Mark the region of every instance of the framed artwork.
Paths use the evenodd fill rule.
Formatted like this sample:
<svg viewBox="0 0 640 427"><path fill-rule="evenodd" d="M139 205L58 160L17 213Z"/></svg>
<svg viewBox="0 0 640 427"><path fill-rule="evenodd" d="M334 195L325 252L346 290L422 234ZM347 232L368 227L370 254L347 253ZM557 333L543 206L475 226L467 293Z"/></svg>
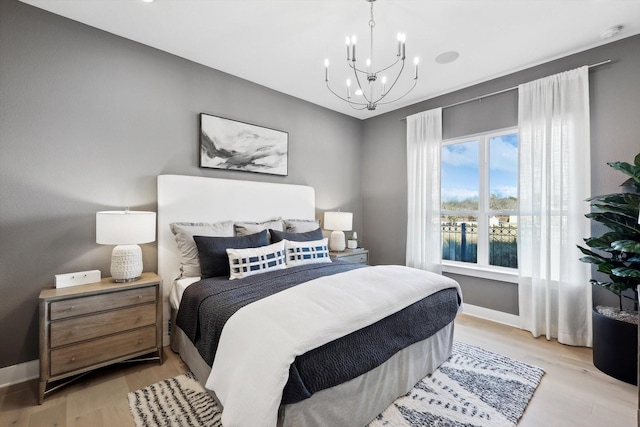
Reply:
<svg viewBox="0 0 640 427"><path fill-rule="evenodd" d="M288 176L288 133L242 122L201 113L200 118L200 167L205 168L222 169Z"/></svg>

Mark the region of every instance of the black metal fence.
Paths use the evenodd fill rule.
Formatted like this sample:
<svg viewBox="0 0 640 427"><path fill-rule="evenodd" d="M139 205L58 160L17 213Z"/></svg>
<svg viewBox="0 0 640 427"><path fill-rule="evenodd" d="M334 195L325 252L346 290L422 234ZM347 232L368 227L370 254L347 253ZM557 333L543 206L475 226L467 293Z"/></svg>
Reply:
<svg viewBox="0 0 640 427"><path fill-rule="evenodd" d="M477 263L477 225L472 223L460 223L456 224L441 224L443 246L442 259L447 260L451 260L474 263Z"/></svg>
<svg viewBox="0 0 640 427"><path fill-rule="evenodd" d="M442 235L442 259L474 263L477 263L477 246L478 228L476 223L463 223L449 224L442 223L441 227ZM509 224L500 224L489 227L489 265L517 268L517 225Z"/></svg>

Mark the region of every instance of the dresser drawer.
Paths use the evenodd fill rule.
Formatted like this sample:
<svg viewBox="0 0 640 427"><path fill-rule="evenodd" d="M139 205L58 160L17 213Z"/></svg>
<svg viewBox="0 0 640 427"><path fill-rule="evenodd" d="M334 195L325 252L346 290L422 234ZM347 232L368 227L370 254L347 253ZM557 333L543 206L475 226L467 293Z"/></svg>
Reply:
<svg viewBox="0 0 640 427"><path fill-rule="evenodd" d="M156 328L153 326L143 328L86 342L57 349L51 351L50 375L53 376L80 369L146 350L153 351L156 347Z"/></svg>
<svg viewBox="0 0 640 427"><path fill-rule="evenodd" d="M151 286L145 288L135 289L126 291L105 293L98 295L74 298L70 299L51 302L50 307L50 320L62 319L79 315L95 313L101 311L105 311L144 303L155 302L156 298L156 286Z"/></svg>
<svg viewBox="0 0 640 427"><path fill-rule="evenodd" d="M155 304L152 303L138 306L75 318L71 318L51 323L50 337L51 347L54 348L78 342L97 337L109 335L156 323L156 308Z"/></svg>
<svg viewBox="0 0 640 427"><path fill-rule="evenodd" d="M361 253L363 254L356 254L345 256L338 258L342 261L344 261L352 263L356 263L367 264L368 258L367 254L365 253Z"/></svg>

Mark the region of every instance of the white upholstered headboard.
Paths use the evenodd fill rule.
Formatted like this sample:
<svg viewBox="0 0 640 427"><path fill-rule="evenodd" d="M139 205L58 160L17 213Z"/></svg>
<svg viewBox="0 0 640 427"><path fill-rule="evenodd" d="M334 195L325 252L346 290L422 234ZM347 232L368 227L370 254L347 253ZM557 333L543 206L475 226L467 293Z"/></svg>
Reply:
<svg viewBox="0 0 640 427"><path fill-rule="evenodd" d="M315 219L315 193L313 187L298 185L269 183L177 175L158 175L157 179L158 207L157 217L158 223L158 273L163 280L163 291L165 302L168 297L173 281L179 274L179 259L177 247L174 237L169 228L171 222L214 222L230 220L245 221L262 221L279 217L286 219Z"/></svg>

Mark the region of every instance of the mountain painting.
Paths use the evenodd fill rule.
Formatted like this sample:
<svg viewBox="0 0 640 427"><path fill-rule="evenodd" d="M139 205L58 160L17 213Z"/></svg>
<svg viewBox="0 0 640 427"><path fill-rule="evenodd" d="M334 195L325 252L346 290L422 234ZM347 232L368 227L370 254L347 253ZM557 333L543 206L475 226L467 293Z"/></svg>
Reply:
<svg viewBox="0 0 640 427"><path fill-rule="evenodd" d="M253 172L286 176L288 172L288 133L263 127L201 113L200 160L200 167Z"/></svg>

